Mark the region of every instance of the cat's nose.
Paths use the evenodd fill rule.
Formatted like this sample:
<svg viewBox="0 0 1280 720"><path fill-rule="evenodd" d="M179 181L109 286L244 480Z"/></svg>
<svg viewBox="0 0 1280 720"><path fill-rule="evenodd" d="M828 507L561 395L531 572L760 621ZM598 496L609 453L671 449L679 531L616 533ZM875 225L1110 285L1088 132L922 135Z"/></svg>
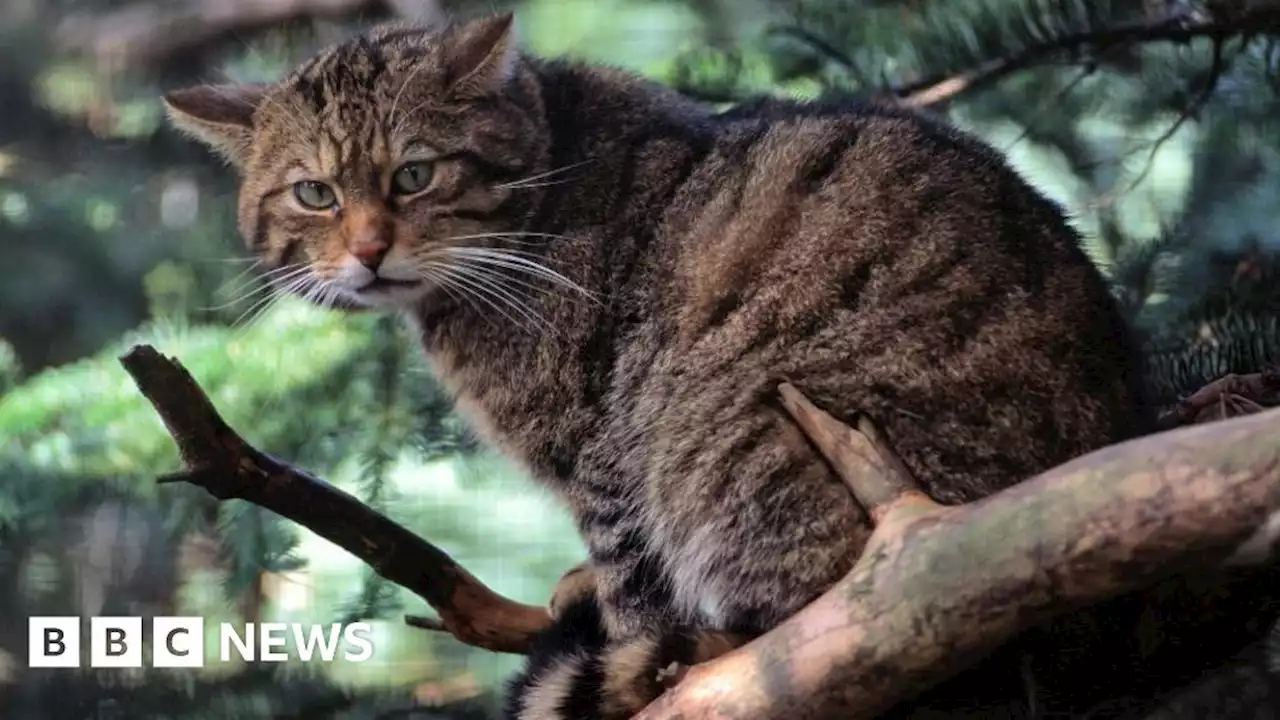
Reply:
<svg viewBox="0 0 1280 720"><path fill-rule="evenodd" d="M390 248L390 244L385 234L375 227L366 227L356 232L348 244L348 251L363 265L371 271L376 271L382 263Z"/></svg>
<svg viewBox="0 0 1280 720"><path fill-rule="evenodd" d="M361 204L353 204L345 214L342 231L348 252L358 261L371 271L376 271L383 262L392 244L392 231L387 218L378 208Z"/></svg>
<svg viewBox="0 0 1280 720"><path fill-rule="evenodd" d="M350 250L351 254L363 265L371 271L376 271L383 261L390 247L385 241L376 239L363 243L352 243Z"/></svg>

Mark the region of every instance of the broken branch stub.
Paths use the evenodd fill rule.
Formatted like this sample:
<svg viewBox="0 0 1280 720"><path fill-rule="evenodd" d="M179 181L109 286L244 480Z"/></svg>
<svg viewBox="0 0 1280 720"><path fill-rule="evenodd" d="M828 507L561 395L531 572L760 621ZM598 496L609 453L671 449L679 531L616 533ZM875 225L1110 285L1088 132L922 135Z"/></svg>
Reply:
<svg viewBox="0 0 1280 720"><path fill-rule="evenodd" d="M890 509L906 504L925 509L941 507L919 489L918 484L877 426L865 415L859 415L856 430L815 406L792 384L783 382L779 387L782 405L849 488L860 505L868 514L874 527L880 525Z"/></svg>
<svg viewBox="0 0 1280 720"><path fill-rule="evenodd" d="M978 502L902 513L887 492L871 497L885 511L853 571L825 594L767 634L712 661L692 667L682 681L637 716L637 720L692 717L720 720L789 720L812 717L870 718L923 693L1038 621L1146 587L1190 565L1218 565L1280 509L1280 408L1215 423L1182 428L1101 449ZM859 446L857 439L828 427L809 435L854 487L866 484L856 474L889 466L846 448ZM816 417L791 388L788 403L810 419Z"/></svg>

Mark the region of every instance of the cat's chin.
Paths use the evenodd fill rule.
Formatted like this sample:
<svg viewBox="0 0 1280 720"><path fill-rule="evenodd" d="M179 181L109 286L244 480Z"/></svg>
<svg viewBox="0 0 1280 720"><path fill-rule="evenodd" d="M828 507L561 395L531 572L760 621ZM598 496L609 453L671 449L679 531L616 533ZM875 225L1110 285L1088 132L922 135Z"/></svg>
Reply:
<svg viewBox="0 0 1280 720"><path fill-rule="evenodd" d="M333 308L351 312L382 312L406 309L418 303L429 290L428 283L420 281L410 282L379 279L372 282L356 290L349 290L342 293Z"/></svg>

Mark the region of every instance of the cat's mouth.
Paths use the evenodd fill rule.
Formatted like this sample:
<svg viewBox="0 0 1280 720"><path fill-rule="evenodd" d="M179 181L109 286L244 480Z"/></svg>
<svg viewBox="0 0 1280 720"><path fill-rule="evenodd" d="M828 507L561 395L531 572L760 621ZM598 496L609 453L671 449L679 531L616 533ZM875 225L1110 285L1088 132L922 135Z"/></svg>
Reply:
<svg viewBox="0 0 1280 720"><path fill-rule="evenodd" d="M368 293L387 292L418 287L422 282L418 280L399 280L381 277L377 277L359 288L356 292L363 294Z"/></svg>

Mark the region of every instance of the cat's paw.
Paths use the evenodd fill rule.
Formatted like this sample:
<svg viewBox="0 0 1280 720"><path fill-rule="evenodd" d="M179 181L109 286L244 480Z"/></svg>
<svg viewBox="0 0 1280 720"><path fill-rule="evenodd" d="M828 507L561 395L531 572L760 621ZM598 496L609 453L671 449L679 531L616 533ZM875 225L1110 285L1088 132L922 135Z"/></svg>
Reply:
<svg viewBox="0 0 1280 720"><path fill-rule="evenodd" d="M548 609L553 619L559 620L565 609L593 597L596 592L596 579L594 571L589 561L585 561L575 566L563 574L553 590L552 595L548 603Z"/></svg>

